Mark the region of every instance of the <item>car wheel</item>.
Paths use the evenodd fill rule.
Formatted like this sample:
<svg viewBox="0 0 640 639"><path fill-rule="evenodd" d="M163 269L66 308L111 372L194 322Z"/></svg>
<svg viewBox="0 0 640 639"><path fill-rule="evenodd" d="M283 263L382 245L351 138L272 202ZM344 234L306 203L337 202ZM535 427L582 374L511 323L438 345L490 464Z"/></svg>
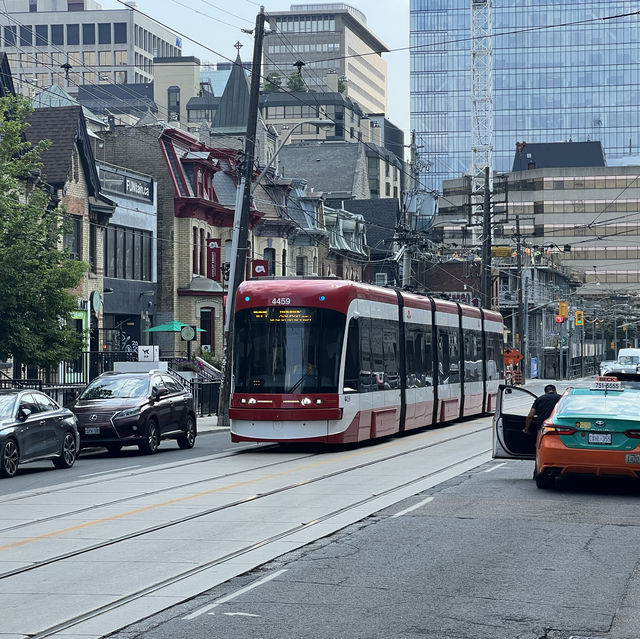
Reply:
<svg viewBox="0 0 640 639"><path fill-rule="evenodd" d="M539 489L549 489L554 487L555 483L555 476L544 473L540 473L534 470L534 478L536 485Z"/></svg>
<svg viewBox="0 0 640 639"><path fill-rule="evenodd" d="M139 444L139 450L145 454L154 454L157 452L160 440L158 425L155 419L150 419L147 424L147 433L146 440Z"/></svg>
<svg viewBox="0 0 640 639"><path fill-rule="evenodd" d="M118 443L110 443L105 445L105 446L109 453L114 455L118 454L121 450L122 448L122 444Z"/></svg>
<svg viewBox="0 0 640 639"><path fill-rule="evenodd" d="M59 469L67 468L71 468L74 464L78 453L76 445L76 440L74 434L71 432L67 432L64 437L60 457L55 458L52 460L55 467Z"/></svg>
<svg viewBox="0 0 640 639"><path fill-rule="evenodd" d="M188 415L186 422L184 435L179 436L177 439L178 446L182 449L190 449L194 447L196 436L196 428L195 421L192 415Z"/></svg>
<svg viewBox="0 0 640 639"><path fill-rule="evenodd" d="M19 461L19 452L16 441L8 438L0 448L0 477L3 477L7 478L12 477L16 474Z"/></svg>

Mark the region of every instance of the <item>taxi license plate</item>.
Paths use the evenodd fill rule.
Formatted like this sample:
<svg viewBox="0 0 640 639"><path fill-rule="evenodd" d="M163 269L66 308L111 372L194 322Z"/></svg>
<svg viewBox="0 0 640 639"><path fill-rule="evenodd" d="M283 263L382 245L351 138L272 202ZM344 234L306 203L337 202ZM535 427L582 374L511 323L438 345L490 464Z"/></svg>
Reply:
<svg viewBox="0 0 640 639"><path fill-rule="evenodd" d="M85 427L84 431L86 436L87 435L99 435L100 433L100 427Z"/></svg>
<svg viewBox="0 0 640 639"><path fill-rule="evenodd" d="M640 464L640 454L626 454L625 457L625 463L628 464Z"/></svg>
<svg viewBox="0 0 640 639"><path fill-rule="evenodd" d="M611 433L594 433L592 432L588 434L588 444L612 444L612 437Z"/></svg>

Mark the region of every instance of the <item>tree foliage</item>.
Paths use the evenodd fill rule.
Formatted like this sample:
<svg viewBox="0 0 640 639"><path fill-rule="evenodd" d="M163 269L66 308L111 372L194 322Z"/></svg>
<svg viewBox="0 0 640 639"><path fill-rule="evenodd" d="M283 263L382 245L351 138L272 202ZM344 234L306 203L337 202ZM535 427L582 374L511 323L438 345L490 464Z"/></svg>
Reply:
<svg viewBox="0 0 640 639"><path fill-rule="evenodd" d="M294 70L289 76L287 80L287 87L289 91L306 91L306 86L302 77L301 74Z"/></svg>
<svg viewBox="0 0 640 639"><path fill-rule="evenodd" d="M0 359L12 357L19 362L49 367L63 360L75 359L83 347L83 336L76 332L71 317L77 306L76 297L69 292L78 285L88 265L71 259L61 248L64 230L64 210L50 207L50 197L44 185L39 179L40 153L49 146L46 140L35 147L25 140L26 120L31 112L27 101L20 97L1 97L0 102Z"/></svg>
<svg viewBox="0 0 640 639"><path fill-rule="evenodd" d="M282 77L277 73L273 73L268 76L266 81L263 87L263 91L268 92L273 92L281 90L282 86Z"/></svg>

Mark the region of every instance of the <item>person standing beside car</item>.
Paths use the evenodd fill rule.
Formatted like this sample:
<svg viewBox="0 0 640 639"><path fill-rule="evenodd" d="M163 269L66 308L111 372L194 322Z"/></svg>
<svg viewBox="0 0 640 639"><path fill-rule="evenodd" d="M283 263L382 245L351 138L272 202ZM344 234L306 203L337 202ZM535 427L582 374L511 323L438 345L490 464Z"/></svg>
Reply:
<svg viewBox="0 0 640 639"><path fill-rule="evenodd" d="M523 432L527 434L531 433L531 426L535 417L536 430L540 429L543 423L551 414L555 406L562 396L557 393L556 387L550 383L544 387L544 394L537 398L534 402L526 418L525 424Z"/></svg>

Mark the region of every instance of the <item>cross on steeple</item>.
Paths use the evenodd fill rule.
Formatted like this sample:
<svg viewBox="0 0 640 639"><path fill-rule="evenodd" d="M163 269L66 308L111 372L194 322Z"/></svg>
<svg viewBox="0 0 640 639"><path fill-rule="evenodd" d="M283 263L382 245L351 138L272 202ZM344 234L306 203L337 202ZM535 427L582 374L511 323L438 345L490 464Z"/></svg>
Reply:
<svg viewBox="0 0 640 639"><path fill-rule="evenodd" d="M243 45L241 42L237 41L233 46L237 49L239 55L239 52Z"/></svg>

